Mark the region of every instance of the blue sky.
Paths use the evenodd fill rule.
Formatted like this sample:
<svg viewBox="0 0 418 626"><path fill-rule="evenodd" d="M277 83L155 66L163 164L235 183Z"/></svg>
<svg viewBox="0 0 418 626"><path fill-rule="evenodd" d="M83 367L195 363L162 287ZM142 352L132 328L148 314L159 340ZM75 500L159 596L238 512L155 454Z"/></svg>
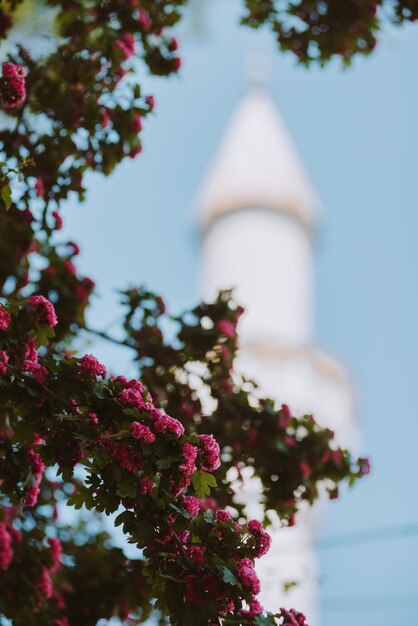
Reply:
<svg viewBox="0 0 418 626"><path fill-rule="evenodd" d="M108 180L92 176L86 204L66 206L66 234L81 244L80 268L98 282L100 296L90 315L96 326L102 327L118 316L114 289L143 282L162 293L175 311L194 303L199 255L199 240L191 209L192 200L233 109L246 89L245 57L255 50L272 56L271 93L297 145L325 208L316 242L316 342L344 361L352 372L359 392L359 417L364 435L364 447L372 458L373 475L329 508L322 536L414 522L418 523L418 415L418 333L417 329L418 207L418 79L418 25L386 31L373 58L357 60L352 68L343 72L336 62L325 69L297 67L293 59L276 53L270 33L251 31L238 27L240 0L210 0L196 25L190 23L179 31L183 68L179 76L169 80L144 78L148 91L157 97L156 116L144 125L144 155L123 164ZM393 626L415 626L418 622L418 535L336 549L321 550L323 617L321 626ZM100 343L95 352L116 371L129 370L129 354Z"/></svg>

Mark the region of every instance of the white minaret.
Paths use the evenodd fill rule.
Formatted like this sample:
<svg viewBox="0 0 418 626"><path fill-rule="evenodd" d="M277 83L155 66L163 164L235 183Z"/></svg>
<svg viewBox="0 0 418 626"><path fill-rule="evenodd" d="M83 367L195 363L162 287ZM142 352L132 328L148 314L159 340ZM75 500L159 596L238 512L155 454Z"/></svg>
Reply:
<svg viewBox="0 0 418 626"><path fill-rule="evenodd" d="M341 443L348 446L353 443L354 425L352 388L344 367L313 345L313 267L312 248L314 224L318 207L318 201L289 135L270 98L260 86L254 85L239 105L230 122L217 154L208 172L197 201L203 240L200 291L206 299L214 297L219 288L235 287L236 300L246 308L240 323L240 352L237 365L240 372L256 380L267 394L289 404L295 414L313 413L318 422L333 429ZM295 528L273 530L273 545L268 555L262 558L258 569L263 589L261 599L267 609L276 610L281 606L294 607L305 612L310 626L318 626L318 588L319 580L314 544L318 516L318 507L300 513ZM258 514L254 502L254 485L249 485L246 498L252 499L251 514ZM297 582L297 586L285 594L284 587L286 582Z"/></svg>

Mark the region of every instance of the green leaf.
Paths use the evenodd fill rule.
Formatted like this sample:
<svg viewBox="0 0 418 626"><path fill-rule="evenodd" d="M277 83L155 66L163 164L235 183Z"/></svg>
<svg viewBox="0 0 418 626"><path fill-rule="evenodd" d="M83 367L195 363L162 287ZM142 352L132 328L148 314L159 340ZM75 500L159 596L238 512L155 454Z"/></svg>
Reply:
<svg viewBox="0 0 418 626"><path fill-rule="evenodd" d="M204 520L208 523L213 523L214 521L214 514L213 510L209 509L204 514Z"/></svg>
<svg viewBox="0 0 418 626"><path fill-rule="evenodd" d="M42 346L47 346L49 342L49 339L55 336L55 332L53 328L47 327L44 327L40 328L36 335L35 344L36 348L38 348Z"/></svg>
<svg viewBox="0 0 418 626"><path fill-rule="evenodd" d="M9 185L5 185L1 190L1 196L5 206L7 212L9 210L12 203L12 194L11 189Z"/></svg>
<svg viewBox="0 0 418 626"><path fill-rule="evenodd" d="M224 582L231 585L235 585L234 586L238 584L238 581L233 572L228 568L224 566L222 569L223 579Z"/></svg>
<svg viewBox="0 0 418 626"><path fill-rule="evenodd" d="M192 478L193 486L197 497L200 499L210 495L211 487L216 487L217 483L215 477L211 474L200 469Z"/></svg>

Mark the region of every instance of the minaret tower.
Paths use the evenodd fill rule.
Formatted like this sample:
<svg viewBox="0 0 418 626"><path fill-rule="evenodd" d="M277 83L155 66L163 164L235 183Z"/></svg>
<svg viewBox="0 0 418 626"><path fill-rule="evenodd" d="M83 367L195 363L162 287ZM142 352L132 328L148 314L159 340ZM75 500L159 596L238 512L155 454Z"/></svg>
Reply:
<svg viewBox="0 0 418 626"><path fill-rule="evenodd" d="M271 99L259 84L254 84L234 113L204 182L197 203L203 239L200 290L205 298L212 298L220 288L235 288L235 297L246 309L239 326L240 340L239 371L257 381L265 392L280 402L286 402L296 414L313 413L318 422L333 429L342 445L352 445L354 431L352 387L344 369L337 361L313 346L313 236L319 203L290 137ZM301 512L294 528L274 530L272 551L260 561L259 572L263 590L261 598L267 609L276 610L281 606L294 607L304 611L311 626L318 626L318 591L319 579L314 544L317 515L310 510ZM299 583L289 592L284 594L284 585L289 582Z"/></svg>

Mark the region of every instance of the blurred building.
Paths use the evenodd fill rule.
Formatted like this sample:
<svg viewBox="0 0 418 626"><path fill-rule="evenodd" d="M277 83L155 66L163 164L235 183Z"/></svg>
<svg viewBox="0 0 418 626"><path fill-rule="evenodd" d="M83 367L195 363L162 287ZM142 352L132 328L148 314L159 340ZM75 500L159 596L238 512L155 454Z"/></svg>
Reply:
<svg viewBox="0 0 418 626"><path fill-rule="evenodd" d="M240 372L256 380L267 394L289 404L295 414L312 413L320 423L336 431L339 441L345 445L352 443L355 426L352 388L344 368L337 361L314 345L313 328L314 263L313 252L314 233L318 210L318 200L290 137L273 103L261 85L254 84L234 113L205 179L197 202L202 233L201 292L205 298L213 298L219 288L235 287L236 300L246 308L240 323L240 354L237 365ZM300 512L296 527L281 529L277 523L273 532L273 545L268 555L260 560L258 570L262 583L261 599L266 608L275 611L281 606L294 607L305 612L310 626L318 626L318 594L319 576L314 544L318 515L312 509ZM245 497L251 514L257 514L257 485L248 484ZM285 594L284 589L290 581L298 584Z"/></svg>

